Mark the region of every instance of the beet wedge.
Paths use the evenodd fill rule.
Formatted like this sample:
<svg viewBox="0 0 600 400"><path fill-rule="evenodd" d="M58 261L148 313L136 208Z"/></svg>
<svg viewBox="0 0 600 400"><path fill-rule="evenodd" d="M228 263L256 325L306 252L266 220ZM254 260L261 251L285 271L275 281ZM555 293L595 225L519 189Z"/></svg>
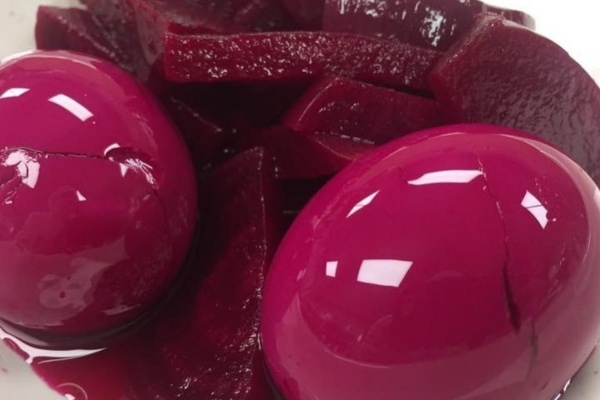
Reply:
<svg viewBox="0 0 600 400"><path fill-rule="evenodd" d="M116 45L109 34L105 31L91 13L83 9L54 7L50 6L39 6L37 14L37 20L35 28L35 36L37 48L44 50L68 50L86 53L112 62L131 72L135 69L133 59Z"/></svg>
<svg viewBox="0 0 600 400"><path fill-rule="evenodd" d="M461 122L478 122L502 125L535 133L556 146L567 154L587 171L596 183L600 183L600 89L586 71L561 48L551 41L531 31L495 15L483 14L478 17L472 30L448 52L430 75L431 88L447 112Z"/></svg>
<svg viewBox="0 0 600 400"><path fill-rule="evenodd" d="M194 3L183 0L168 1L164 0L123 0L115 4L115 0L83 0L89 9L96 17L107 31L111 32L124 51L132 50L141 54L148 65L153 65L162 54L165 32L175 32L185 34L193 34L216 33L223 34L242 31L242 27L229 20L225 12L218 8Z"/></svg>
<svg viewBox="0 0 600 400"><path fill-rule="evenodd" d="M326 77L313 85L288 112L284 118L284 125L295 132L329 134L357 139L381 144L408 133L443 124L440 110L436 102L432 100L344 78Z"/></svg>
<svg viewBox="0 0 600 400"><path fill-rule="evenodd" d="M410 87L416 89L427 89L426 76L441 54L433 50L423 49L400 43L355 35L317 32L270 32L227 36L211 35L179 35L170 33L166 34L164 69L167 80L175 82L203 82L234 81L251 82L314 79L327 75L336 75L389 86Z"/></svg>
<svg viewBox="0 0 600 400"><path fill-rule="evenodd" d="M238 24L243 27L245 31L256 32L276 31L293 30L297 29L298 25L283 6L279 0L249 0L247 3L238 9L232 19Z"/></svg>
<svg viewBox="0 0 600 400"><path fill-rule="evenodd" d="M210 1L166 0L82 0L108 31L112 32L116 38L134 37L147 62L151 65L162 55L165 32L184 34L227 34L248 31L288 30L296 27L291 18L277 0L232 0Z"/></svg>
<svg viewBox="0 0 600 400"><path fill-rule="evenodd" d="M148 62L152 64L162 55L165 36L167 32L183 34L230 34L238 32L254 31L287 30L295 28L295 24L277 0L256 0L212 2L193 2L182 0L126 0L134 11L139 41Z"/></svg>
<svg viewBox="0 0 600 400"><path fill-rule="evenodd" d="M397 40L414 45L441 50L446 50L472 26L474 15L484 11L503 13L507 18L514 19L518 22L534 25L532 18L518 11L508 10L492 7L475 0L397 0L393 1L377 0L325 0L323 16L323 31L346 32Z"/></svg>
<svg viewBox="0 0 600 400"><path fill-rule="evenodd" d="M35 369L54 387L62 388L65 382L76 382L88 399L125 400L222 400L273 400L272 393L265 375L258 343L258 322L264 278L281 234L282 218L279 189L276 185L271 157L262 149L251 149L236 156L204 176L200 184L202 218L196 247L184 268L183 274L171 293L159 307L105 350L84 357L35 363ZM11 178L0 169L0 182Z"/></svg>
<svg viewBox="0 0 600 400"><path fill-rule="evenodd" d="M202 9L189 3L181 1L151 0L125 0L134 11L138 40L148 64L152 65L162 55L164 39L166 32L191 33L197 34L210 33L228 33L242 30L234 24L212 13L206 12Z"/></svg>
<svg viewBox="0 0 600 400"><path fill-rule="evenodd" d="M536 23L534 18L528 14L521 11L515 10L489 5L481 1L474 0L471 5L471 7L475 14L482 13L492 13L500 15L509 20L526 27L532 30L536 30Z"/></svg>
<svg viewBox="0 0 600 400"><path fill-rule="evenodd" d="M292 179L280 181L280 189L282 200L282 210L284 226L287 229L295 219L300 212L310 200L329 180L332 176L327 176L323 177L310 179Z"/></svg>
<svg viewBox="0 0 600 400"><path fill-rule="evenodd" d="M296 22L300 24L301 27L307 30L320 30L322 23L323 16L324 0L281 0L282 3Z"/></svg>
<svg viewBox="0 0 600 400"><path fill-rule="evenodd" d="M126 67L131 72L142 81L147 81L150 77L152 73L152 66L146 60L143 49L139 41L137 30L136 16L135 11L131 5L129 0L82 0L82 2L87 8L97 22L100 29L109 39L119 54L126 60L125 65L121 61L119 64Z"/></svg>
<svg viewBox="0 0 600 400"><path fill-rule="evenodd" d="M201 224L199 256L194 265L194 271L187 277L172 306L165 309L159 319L144 329L143 343L131 346L138 354L131 361L133 374L131 381L136 383L140 399L204 399L267 400L272 398L264 373L258 342L258 324L264 278L278 242L281 213L275 189L272 163L263 149L252 149L236 156L215 170L203 187L207 196L204 206L206 218Z"/></svg>
<svg viewBox="0 0 600 400"><path fill-rule="evenodd" d="M196 167L201 170L218 160L222 154L225 137L225 133L223 127L209 116L202 113L195 105L188 102L184 99L174 96L169 96L163 100L163 103L176 122L180 130L183 134Z"/></svg>
<svg viewBox="0 0 600 400"><path fill-rule="evenodd" d="M243 136L236 145L241 148L248 148L259 146L266 148L273 157L276 165L277 177L281 179L308 179L329 176L339 171L365 154L373 148L372 144L338 136L325 134L303 134L293 132L283 126L276 126L263 130L249 133Z"/></svg>

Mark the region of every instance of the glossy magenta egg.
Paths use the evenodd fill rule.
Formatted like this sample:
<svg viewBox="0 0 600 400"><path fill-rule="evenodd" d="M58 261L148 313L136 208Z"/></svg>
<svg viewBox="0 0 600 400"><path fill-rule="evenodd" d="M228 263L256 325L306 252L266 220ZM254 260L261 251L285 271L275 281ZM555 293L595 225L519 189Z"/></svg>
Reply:
<svg viewBox="0 0 600 400"><path fill-rule="evenodd" d="M556 149L525 133L481 124L445 127L410 135L385 146L345 169L311 200L290 229L279 248L267 280L262 317L262 341L267 364L275 384L287 400L389 400L406 399L433 400L549 400L563 388L592 352L600 333L600 191L582 169Z"/></svg>
<svg viewBox="0 0 600 400"><path fill-rule="evenodd" d="M193 167L181 138L158 104L141 85L115 66L93 58L68 52L37 52L3 61L0 65L0 317L8 327L50 335L88 335L113 329L134 320L161 298L172 284L188 251L193 235L196 218L196 188Z"/></svg>

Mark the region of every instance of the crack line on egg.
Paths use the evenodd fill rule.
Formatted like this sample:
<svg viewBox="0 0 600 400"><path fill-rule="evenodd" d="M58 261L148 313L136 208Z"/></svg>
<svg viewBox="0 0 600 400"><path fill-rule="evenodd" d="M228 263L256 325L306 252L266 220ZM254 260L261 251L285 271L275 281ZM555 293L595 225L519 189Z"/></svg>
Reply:
<svg viewBox="0 0 600 400"><path fill-rule="evenodd" d="M519 333L521 329L521 313L518 305L515 299L511 284L509 272L510 258L508 239L508 230L506 224L506 219L499 201L491 190L485 169L479 156L477 156L477 160L484 182L484 190L490 197L494 203L502 225L503 235L504 257L502 269L502 279L505 302L511 324L516 332Z"/></svg>
<svg viewBox="0 0 600 400"><path fill-rule="evenodd" d="M514 294L511 287L508 268L508 261L505 259L502 269L503 288L505 297L505 300L509 313L510 320L513 327L518 333L521 329L521 317L519 308L514 298Z"/></svg>
<svg viewBox="0 0 600 400"><path fill-rule="evenodd" d="M64 158L78 158L110 162L115 164L124 165L118 160L110 157L110 153L102 156L84 153L64 152L51 152L25 147L11 147L0 150L0 156L4 157L16 151L22 151L39 158L57 157ZM151 180L147 175L147 171L143 171L139 168L128 168L134 173L140 175L149 186L153 195L158 202L166 224L168 227L170 223L167 210L162 198L159 195L154 176ZM4 202L10 203L20 187L24 185L23 180L18 184L4 196ZM0 185L0 190L14 180L20 178L16 173L16 177L8 180ZM139 161L142 164L141 158L147 154L139 152L140 157L136 158L131 157L127 160ZM170 229L166 229L170 242L173 243L174 237Z"/></svg>
<svg viewBox="0 0 600 400"><path fill-rule="evenodd" d="M533 319L530 324L531 331L529 337L529 343L531 351L531 356L528 368L527 377L529 377L532 371L538 356L539 352L538 340L536 327Z"/></svg>
<svg viewBox="0 0 600 400"><path fill-rule="evenodd" d="M505 216L500 203L491 189L483 163L478 155L477 160L484 182L484 190L494 202L501 221L504 234L504 250L505 256L502 268L502 272L503 286L506 304L512 326L517 334L521 333L522 317L520 308L516 301L512 287L509 274L510 260L508 233ZM539 353L538 339L535 326L535 322L531 319L530 323L531 331L528 338L528 345L530 353L530 358L528 368L525 379L528 379L533 369Z"/></svg>
<svg viewBox="0 0 600 400"><path fill-rule="evenodd" d="M105 155L97 155L84 153L66 152L54 152L35 149L27 147L11 147L0 150L0 156L4 157L5 156L16 151L22 151L38 157L55 157L70 158L68 157L96 160L101 160L122 165L127 165L128 169L138 173L142 173L146 181L156 190L155 178L152 175L151 172L141 171L141 168L132 168L132 165L124 163L110 156L110 152ZM125 161L131 160L132 161L138 161L140 165L146 165L142 160L143 156L148 156L144 153L139 153L139 157L128 157ZM127 147L119 149L132 149ZM151 156L146 158L151 160ZM148 173L152 176L148 177Z"/></svg>

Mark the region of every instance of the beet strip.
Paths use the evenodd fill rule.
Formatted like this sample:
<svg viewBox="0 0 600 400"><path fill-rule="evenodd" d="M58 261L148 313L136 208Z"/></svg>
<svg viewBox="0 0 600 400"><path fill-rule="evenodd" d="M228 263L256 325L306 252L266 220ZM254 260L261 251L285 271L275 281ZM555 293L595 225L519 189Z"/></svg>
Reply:
<svg viewBox="0 0 600 400"><path fill-rule="evenodd" d="M377 144L382 144L408 133L440 125L445 122L437 103L433 100L347 79L326 77L314 84L288 111L283 119L283 124L295 132L329 134L348 137Z"/></svg>
<svg viewBox="0 0 600 400"><path fill-rule="evenodd" d="M426 76L441 56L439 52L390 41L349 34L314 32L271 32L267 33L251 33L226 36L216 35L180 35L167 32L165 46L164 66L166 79L174 82L269 81L314 79L327 75L335 75L388 86L408 87L419 90L427 89Z"/></svg>
<svg viewBox="0 0 600 400"><path fill-rule="evenodd" d="M82 52L91 55L119 64L124 69L132 71L133 67L130 59L112 42L110 37L100 26L91 13L86 10L74 8L62 8L50 6L39 6L37 13L37 19L35 29L36 48L44 50L69 50Z"/></svg>

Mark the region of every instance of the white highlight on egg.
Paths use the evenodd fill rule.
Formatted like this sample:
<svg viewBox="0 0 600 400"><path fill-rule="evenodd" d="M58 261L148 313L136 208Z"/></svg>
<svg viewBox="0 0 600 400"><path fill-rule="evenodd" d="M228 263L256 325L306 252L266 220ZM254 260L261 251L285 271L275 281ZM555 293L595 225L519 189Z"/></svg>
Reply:
<svg viewBox="0 0 600 400"><path fill-rule="evenodd" d="M95 115L84 106L72 98L68 96L63 94L59 94L47 100L61 107L79 119L80 119L83 123Z"/></svg>
<svg viewBox="0 0 600 400"><path fill-rule="evenodd" d="M155 187L157 186L157 182L152 172L154 168L149 164L144 162L138 159L133 158L129 158L119 163L119 166L122 177L126 177L125 176L130 168L131 169L138 173L140 173L144 176L146 180L151 186Z"/></svg>
<svg viewBox="0 0 600 400"><path fill-rule="evenodd" d="M0 94L0 99L13 98L19 97L26 93L30 91L30 89L26 88L13 88L6 90L1 96Z"/></svg>
<svg viewBox="0 0 600 400"><path fill-rule="evenodd" d="M128 169L127 165L123 164L119 164L120 172L122 177L126 177L125 176L127 173Z"/></svg>
<svg viewBox="0 0 600 400"><path fill-rule="evenodd" d="M335 278L337 274L338 262L339 261L331 261L326 263L326 274L328 277L332 277Z"/></svg>
<svg viewBox="0 0 600 400"><path fill-rule="evenodd" d="M104 150L104 156L107 156L111 150L113 150L121 147L122 146L118 143L114 143L110 145Z"/></svg>
<svg viewBox="0 0 600 400"><path fill-rule="evenodd" d="M76 195L78 199L79 202L83 202L87 201L87 199L80 191L76 191Z"/></svg>
<svg viewBox="0 0 600 400"><path fill-rule="evenodd" d="M356 213L365 207L371 204L372 202L377 196L380 192L381 191L377 191L362 200L357 203L348 214L346 218L348 218Z"/></svg>
<svg viewBox="0 0 600 400"><path fill-rule="evenodd" d="M357 279L358 282L380 286L389 287L399 287L405 278L413 264L411 261L395 260L364 260L361 265Z"/></svg>
<svg viewBox="0 0 600 400"><path fill-rule="evenodd" d="M439 171L427 173L417 179L408 181L409 185L420 186L446 183L459 184L470 183L478 177L483 176L483 172L479 170L446 170L442 171Z"/></svg>
<svg viewBox="0 0 600 400"><path fill-rule="evenodd" d="M548 212L547 208L543 206L539 199L537 199L534 195L527 191L521 203L521 206L531 213L538 222L543 229L545 229L549 221L547 216Z"/></svg>
<svg viewBox="0 0 600 400"><path fill-rule="evenodd" d="M4 166L16 166L17 172L23 183L30 188L34 189L38 182L40 171L40 166L39 162L27 154L22 150L18 150L9 154L5 161L3 163Z"/></svg>

